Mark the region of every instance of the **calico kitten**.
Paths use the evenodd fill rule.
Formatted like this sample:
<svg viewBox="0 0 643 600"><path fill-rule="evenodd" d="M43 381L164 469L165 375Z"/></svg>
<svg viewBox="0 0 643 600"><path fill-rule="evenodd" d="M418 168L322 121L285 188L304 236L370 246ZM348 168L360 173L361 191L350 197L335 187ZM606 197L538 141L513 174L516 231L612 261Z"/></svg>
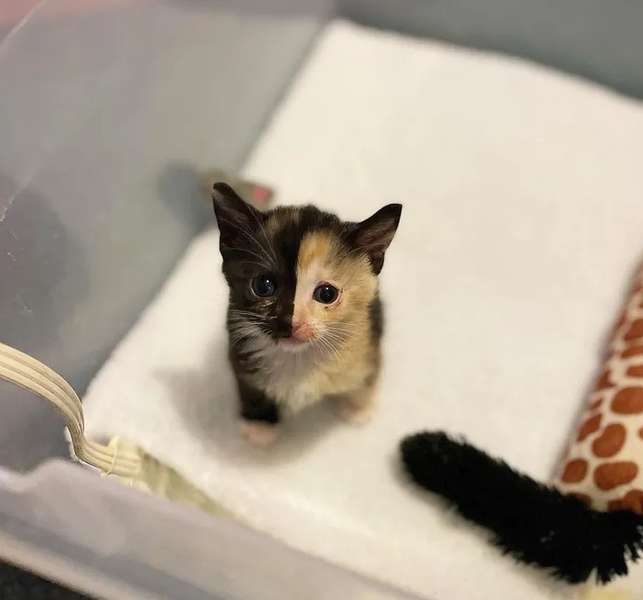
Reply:
<svg viewBox="0 0 643 600"><path fill-rule="evenodd" d="M346 419L359 422L367 418L372 407L373 393L380 366L380 339L382 332L382 309L378 291L378 276L383 266L385 252L392 240L399 222L402 205L389 204L361 223L344 222L334 215L321 211L313 206L279 207L264 213L245 203L226 183L216 183L213 188L213 204L220 232L220 249L223 259L223 272L230 290L227 320L230 359L237 381L241 406L242 432L251 442L267 445L274 440L283 413L292 412L325 398L331 398L338 402L340 413Z"/></svg>

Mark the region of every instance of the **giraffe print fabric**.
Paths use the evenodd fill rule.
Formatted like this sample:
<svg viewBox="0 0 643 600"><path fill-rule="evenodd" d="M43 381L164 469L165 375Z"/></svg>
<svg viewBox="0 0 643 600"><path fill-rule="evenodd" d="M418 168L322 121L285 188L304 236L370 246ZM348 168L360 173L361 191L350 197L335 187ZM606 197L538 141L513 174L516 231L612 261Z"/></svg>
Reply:
<svg viewBox="0 0 643 600"><path fill-rule="evenodd" d="M628 300L611 338L603 371L590 395L579 424L554 483L564 493L574 495L596 510L611 510L628 509L643 515L643 268L636 279Z"/></svg>

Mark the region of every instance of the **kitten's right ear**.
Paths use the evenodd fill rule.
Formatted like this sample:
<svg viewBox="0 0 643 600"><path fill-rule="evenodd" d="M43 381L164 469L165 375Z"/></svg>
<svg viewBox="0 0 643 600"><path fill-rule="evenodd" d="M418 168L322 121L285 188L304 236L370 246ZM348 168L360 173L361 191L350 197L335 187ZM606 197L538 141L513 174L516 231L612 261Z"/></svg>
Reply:
<svg viewBox="0 0 643 600"><path fill-rule="evenodd" d="M368 256L375 275L380 273L383 266L385 253L393 238L397 229L400 219L402 208L402 204L389 204L379 210L366 220L353 225L348 238L351 244L365 252Z"/></svg>
<svg viewBox="0 0 643 600"><path fill-rule="evenodd" d="M243 248L251 240L255 229L260 222L261 214L253 207L244 201L227 183L218 182L213 185L212 194L213 206L220 232L220 247L222 252L228 249Z"/></svg>

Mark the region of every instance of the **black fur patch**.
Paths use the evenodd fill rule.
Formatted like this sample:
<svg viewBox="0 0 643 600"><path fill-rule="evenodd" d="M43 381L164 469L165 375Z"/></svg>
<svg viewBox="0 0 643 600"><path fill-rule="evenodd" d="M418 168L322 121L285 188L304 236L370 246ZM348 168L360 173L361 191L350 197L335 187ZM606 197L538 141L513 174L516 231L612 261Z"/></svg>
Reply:
<svg viewBox="0 0 643 600"><path fill-rule="evenodd" d="M369 316L371 327L371 333L372 339L375 343L379 342L383 334L384 326L384 320L382 302L378 294L369 305Z"/></svg>
<svg viewBox="0 0 643 600"><path fill-rule="evenodd" d="M280 416L279 409L276 403L265 395L262 391L248 385L241 380L238 380L238 385L241 404L241 417L248 421L258 421L275 425L280 422Z"/></svg>
<svg viewBox="0 0 643 600"><path fill-rule="evenodd" d="M604 583L628 572L627 560L637 561L643 549L643 517L630 511L601 512L590 509L577 499L562 494L553 487L541 484L463 441L455 441L442 432L423 432L405 438L401 444L402 461L409 474L418 485L441 496L454 505L463 517L490 530L494 535L493 541L504 553L511 554L516 560L548 569L557 577L571 583L584 582L595 572L598 581Z"/></svg>

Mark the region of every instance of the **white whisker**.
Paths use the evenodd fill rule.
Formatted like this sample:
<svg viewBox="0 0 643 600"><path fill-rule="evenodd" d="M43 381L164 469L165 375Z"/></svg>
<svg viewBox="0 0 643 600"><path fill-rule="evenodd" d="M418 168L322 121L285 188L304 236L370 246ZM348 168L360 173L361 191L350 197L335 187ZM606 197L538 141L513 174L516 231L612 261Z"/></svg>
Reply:
<svg viewBox="0 0 643 600"><path fill-rule="evenodd" d="M271 241L268 236L262 221L257 217L256 213L252 212L253 216L260 227L269 249L276 264L278 262L274 247Z"/></svg>

